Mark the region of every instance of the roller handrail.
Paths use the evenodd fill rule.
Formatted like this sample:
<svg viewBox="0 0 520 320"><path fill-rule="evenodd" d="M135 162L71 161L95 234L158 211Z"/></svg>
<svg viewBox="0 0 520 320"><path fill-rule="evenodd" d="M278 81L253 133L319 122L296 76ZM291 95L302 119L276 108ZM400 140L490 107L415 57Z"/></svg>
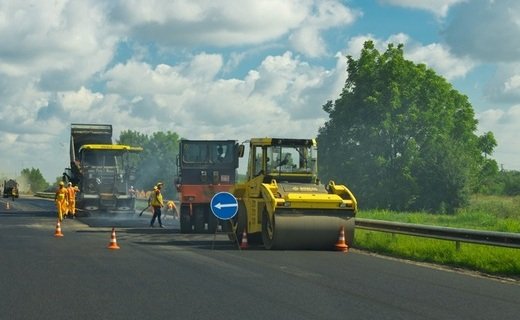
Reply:
<svg viewBox="0 0 520 320"><path fill-rule="evenodd" d="M356 228L375 231L401 234L446 240L479 244L515 248L520 248L520 233L501 232L480 230L444 227L397 222L370 219L356 218L355 220Z"/></svg>

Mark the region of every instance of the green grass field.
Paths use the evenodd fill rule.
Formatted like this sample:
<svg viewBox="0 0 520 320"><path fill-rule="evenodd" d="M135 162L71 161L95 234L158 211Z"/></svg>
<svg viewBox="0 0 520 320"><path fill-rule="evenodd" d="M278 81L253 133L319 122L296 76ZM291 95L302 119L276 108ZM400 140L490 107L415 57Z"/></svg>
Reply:
<svg viewBox="0 0 520 320"><path fill-rule="evenodd" d="M520 278L520 249L462 243L458 251L455 242L379 232L375 232L357 229L355 236L356 247L370 251L417 261L435 263L473 270L495 275L515 277ZM382 210L359 211L358 217L363 218L438 226L520 233L520 197L474 196L469 206L452 215L424 213L417 212L409 213L400 213Z"/></svg>

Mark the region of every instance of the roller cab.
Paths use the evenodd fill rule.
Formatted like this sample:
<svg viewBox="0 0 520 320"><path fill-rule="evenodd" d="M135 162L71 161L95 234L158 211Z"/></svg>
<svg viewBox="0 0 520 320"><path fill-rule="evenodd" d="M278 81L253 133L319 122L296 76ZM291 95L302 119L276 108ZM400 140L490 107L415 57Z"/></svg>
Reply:
<svg viewBox="0 0 520 320"><path fill-rule="evenodd" d="M345 185L337 185L332 181L325 185L320 184L317 175L316 141L312 139L291 139L259 138L250 140L247 178L245 182L236 185L232 191L239 201L238 213L234 221L238 238L246 228L249 242L262 242L266 249L333 249L338 237L340 228L344 227L348 245L352 245L354 234L354 220L357 210L357 202L351 191Z"/></svg>

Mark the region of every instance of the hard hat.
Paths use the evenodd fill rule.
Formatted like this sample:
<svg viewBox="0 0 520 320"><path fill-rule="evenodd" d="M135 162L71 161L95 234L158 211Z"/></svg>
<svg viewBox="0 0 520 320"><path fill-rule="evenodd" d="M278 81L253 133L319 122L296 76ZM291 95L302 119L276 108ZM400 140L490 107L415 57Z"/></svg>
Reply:
<svg viewBox="0 0 520 320"><path fill-rule="evenodd" d="M164 184L162 182L158 182L157 185L157 186L161 186Z"/></svg>
<svg viewBox="0 0 520 320"><path fill-rule="evenodd" d="M67 184L71 186L73 184L71 182L67 182L69 183Z"/></svg>
<svg viewBox="0 0 520 320"><path fill-rule="evenodd" d="M59 183L60 186L63 186L64 184L63 180L62 182L61 180Z"/></svg>

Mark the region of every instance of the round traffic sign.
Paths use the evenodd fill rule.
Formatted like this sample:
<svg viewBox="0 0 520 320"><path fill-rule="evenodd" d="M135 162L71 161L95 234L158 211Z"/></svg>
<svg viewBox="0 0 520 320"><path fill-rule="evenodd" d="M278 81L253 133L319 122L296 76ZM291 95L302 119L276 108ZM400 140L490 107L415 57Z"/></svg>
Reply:
<svg viewBox="0 0 520 320"><path fill-rule="evenodd" d="M234 217L238 210L238 204L237 200L234 195L228 192L219 192L214 195L211 200L210 205L211 210L214 215L219 219L224 220L228 220Z"/></svg>

